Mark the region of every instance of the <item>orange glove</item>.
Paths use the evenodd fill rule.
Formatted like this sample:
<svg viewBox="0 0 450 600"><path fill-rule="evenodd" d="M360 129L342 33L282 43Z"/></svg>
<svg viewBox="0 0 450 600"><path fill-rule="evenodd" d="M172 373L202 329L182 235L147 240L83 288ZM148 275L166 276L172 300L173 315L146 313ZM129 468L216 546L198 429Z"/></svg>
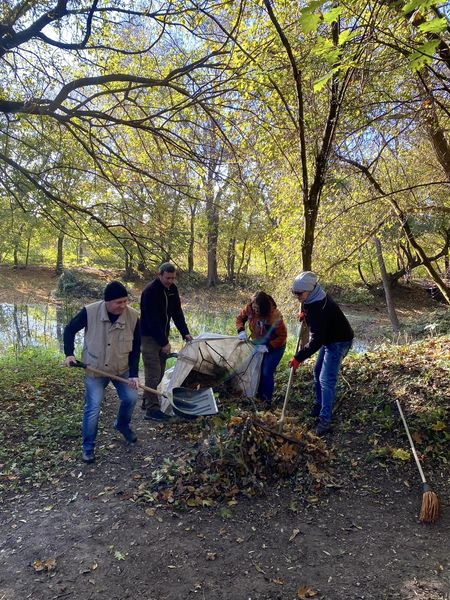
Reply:
<svg viewBox="0 0 450 600"><path fill-rule="evenodd" d="M289 362L289 367L294 369L294 373L300 365L301 364L294 356Z"/></svg>

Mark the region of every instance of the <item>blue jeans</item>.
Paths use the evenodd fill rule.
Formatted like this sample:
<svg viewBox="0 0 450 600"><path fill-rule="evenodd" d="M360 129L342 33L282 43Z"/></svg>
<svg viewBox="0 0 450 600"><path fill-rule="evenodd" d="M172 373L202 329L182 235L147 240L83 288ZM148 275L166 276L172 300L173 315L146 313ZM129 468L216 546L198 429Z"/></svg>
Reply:
<svg viewBox="0 0 450 600"><path fill-rule="evenodd" d="M266 353L264 355L261 367L259 386L257 396L262 400L271 401L272 399L274 388L274 375L277 367L285 351L285 346L281 347L282 348L271 349Z"/></svg>
<svg viewBox="0 0 450 600"><path fill-rule="evenodd" d="M121 382L114 381L107 377L101 377L85 376L85 400L82 427L82 444L85 451L90 452L94 450L98 427L98 423L101 405L104 395L105 389L111 380L116 389L120 400L120 403L115 426L118 430L125 429L129 426L134 408L138 397L138 391ZM121 376L128 379L128 371Z"/></svg>
<svg viewBox="0 0 450 600"><path fill-rule="evenodd" d="M322 346L319 351L317 359L314 368L314 376L316 400L316 405L320 406L320 420L327 423L331 422L332 416L332 412L336 396L336 385L339 371L342 361L345 357L350 349L352 344L352 340L349 341L337 342Z"/></svg>

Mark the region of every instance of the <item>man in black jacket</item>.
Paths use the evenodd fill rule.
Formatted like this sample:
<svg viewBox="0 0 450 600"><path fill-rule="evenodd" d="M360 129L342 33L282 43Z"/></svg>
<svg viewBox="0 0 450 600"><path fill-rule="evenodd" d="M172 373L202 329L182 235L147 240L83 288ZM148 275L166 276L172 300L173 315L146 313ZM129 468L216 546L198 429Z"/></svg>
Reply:
<svg viewBox="0 0 450 600"><path fill-rule="evenodd" d="M292 291L302 305L303 310L299 318L304 319L309 329L309 341L291 360L289 364L291 368L297 369L303 361L319 351L314 370L315 391L316 399L310 415L319 418L316 433L322 435L330 431L333 407L335 402L337 378L342 361L347 354L351 347L354 335L353 331L347 319L338 305L319 285L317 275L310 271L305 271L296 277L293 282Z"/></svg>
<svg viewBox="0 0 450 600"><path fill-rule="evenodd" d="M169 341L170 321L172 319L184 340L188 342L192 340L185 320L177 287L175 284L176 274L175 266L170 263L163 263L160 268L158 276L143 289L140 302L141 310L141 348L145 372L145 385L152 388L156 389L162 378L164 373L167 357L171 350ZM161 411L158 396L145 391L144 393L143 406L146 410L145 419L149 420L164 421L169 417Z"/></svg>

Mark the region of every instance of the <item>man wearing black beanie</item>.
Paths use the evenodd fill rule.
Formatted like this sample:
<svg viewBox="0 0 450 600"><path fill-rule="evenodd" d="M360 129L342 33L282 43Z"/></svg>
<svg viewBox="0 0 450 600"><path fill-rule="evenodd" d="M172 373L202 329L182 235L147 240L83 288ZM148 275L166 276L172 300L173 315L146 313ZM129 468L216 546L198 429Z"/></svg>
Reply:
<svg viewBox="0 0 450 600"><path fill-rule="evenodd" d="M120 401L115 427L124 437L129 444L137 441L137 437L130 427L131 419L138 395L138 375L140 351L140 332L139 315L136 310L128 306L128 292L124 285L118 281L112 281L105 287L103 300L88 304L69 322L64 331L64 351L66 356L65 363L67 367L76 362L74 355L74 340L77 332L84 328L84 346L81 360L88 365L108 373L128 379L128 385L114 380L109 377L96 376L87 371L85 379L85 399L82 429L83 447L82 460L87 463L92 463L95 459L95 445L101 404L106 386L112 382L117 391Z"/></svg>

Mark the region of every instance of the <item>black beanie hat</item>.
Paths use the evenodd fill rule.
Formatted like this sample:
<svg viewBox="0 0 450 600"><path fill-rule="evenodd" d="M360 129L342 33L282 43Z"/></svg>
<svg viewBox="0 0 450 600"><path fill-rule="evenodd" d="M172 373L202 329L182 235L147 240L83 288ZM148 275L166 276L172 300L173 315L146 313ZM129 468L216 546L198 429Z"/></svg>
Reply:
<svg viewBox="0 0 450 600"><path fill-rule="evenodd" d="M123 298L128 296L128 292L124 285L118 281L113 281L106 285L104 292L104 301L111 301L119 298Z"/></svg>

